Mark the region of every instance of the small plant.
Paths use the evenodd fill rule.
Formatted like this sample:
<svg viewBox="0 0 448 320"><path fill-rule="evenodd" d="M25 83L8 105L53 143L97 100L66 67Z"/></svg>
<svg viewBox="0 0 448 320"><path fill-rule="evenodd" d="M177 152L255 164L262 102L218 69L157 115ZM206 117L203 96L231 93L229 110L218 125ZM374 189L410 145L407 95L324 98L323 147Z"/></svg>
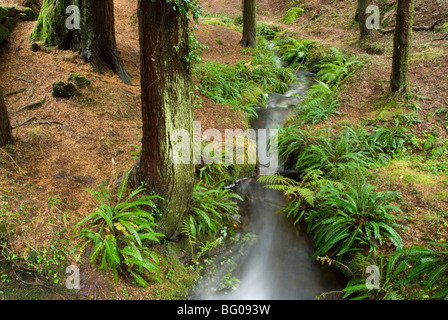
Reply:
<svg viewBox="0 0 448 320"><path fill-rule="evenodd" d="M264 184L267 189L279 190L283 192L288 202L287 206L279 211L279 213L285 213L287 218L293 217L295 224L301 219L305 212L304 204L310 206L314 206L315 196L314 186L320 183L317 181L321 178L317 172L315 175L308 175L314 177L309 180L307 176L300 182L294 180L289 178L278 175L268 175L260 177L257 181Z"/></svg>
<svg viewBox="0 0 448 320"><path fill-rule="evenodd" d="M322 172L322 176L328 179L334 180L343 177L348 173L367 167L375 160L371 157L375 152L374 148L365 141L365 137L360 130L354 130L349 127L344 128L340 133L331 133L325 130L313 132L309 130L301 130L291 126L279 132L279 149L280 155L289 161L294 163L297 171L303 175L316 170Z"/></svg>
<svg viewBox="0 0 448 320"><path fill-rule="evenodd" d="M406 150L405 146L405 142L409 140L411 136L410 131L406 128L402 126L397 122L391 127L383 126L376 128L373 131L372 142L380 148L384 153L392 155L397 154L401 154Z"/></svg>
<svg viewBox="0 0 448 320"><path fill-rule="evenodd" d="M282 16L281 21L286 24L291 24L297 19L304 13L304 9L297 7L292 7Z"/></svg>
<svg viewBox="0 0 448 320"><path fill-rule="evenodd" d="M404 257L410 265L410 270L405 279L399 283L404 284L415 281L422 281L424 284L423 289L435 292L432 298L435 299L439 298L448 299L448 241L441 241L439 242L429 242L434 247L431 248L416 246L404 249L400 252L397 253L397 257L396 259Z"/></svg>
<svg viewBox="0 0 448 320"><path fill-rule="evenodd" d="M315 124L322 121L326 120L331 116L340 114L337 110L339 103L335 97L333 90L326 84L320 81L319 81L309 89L305 98L299 105L300 111L299 115L297 117L303 125L308 123Z"/></svg>
<svg viewBox="0 0 448 320"><path fill-rule="evenodd" d="M342 191L337 185L329 183L322 187L317 197L321 202L307 219L309 224L309 231L313 230L316 250L314 256L318 256L332 251L338 258L348 252L358 250L364 245L368 246L370 250L376 252L378 245L382 245L386 236L398 250L402 249L403 244L400 236L392 226L395 220L392 211L399 211L399 207L390 204L400 195L394 191L375 192L374 187L366 182L364 178L357 178L353 184L344 182L345 187Z"/></svg>
<svg viewBox="0 0 448 320"><path fill-rule="evenodd" d="M328 62L323 62L318 65L318 75L322 81L326 83L331 86L337 86L354 71L351 71L352 67L360 64L360 62L352 59L352 58L347 59L339 50L335 48L331 48L333 55L334 59Z"/></svg>
<svg viewBox="0 0 448 320"><path fill-rule="evenodd" d="M103 182L99 191L87 189L97 201L99 205L95 211L77 224L77 229L84 225L77 235L80 239L85 239L81 246L81 254L90 243L94 246L89 258L92 263L100 261L100 269L112 271L116 283L119 272L125 272L132 275L138 284L142 286L148 286L148 277L161 282L159 263L162 257L144 245L144 241L159 242L159 238L165 235L153 231L157 225L154 221L154 214L159 212L153 200L164 200L160 196L154 195L137 196L146 190L143 185L133 191L126 197L127 186L129 175L128 171L123 177L120 186L115 194L112 187ZM142 205L151 211L143 210Z"/></svg>
<svg viewBox="0 0 448 320"><path fill-rule="evenodd" d="M309 40L305 39L300 41L294 38L289 38L280 40L275 48L278 50L283 60L288 66L293 65L297 63L302 63L305 61L310 49L314 46L314 41Z"/></svg>
<svg viewBox="0 0 448 320"><path fill-rule="evenodd" d="M191 212L188 218L190 230L194 230L192 233L194 237L205 233L212 234L216 233L219 229L223 227L225 222L235 222L238 212L238 207L235 200L243 200L239 195L232 193L230 189L225 189L221 187L215 188L207 188L202 186L202 180L194 186L191 207Z"/></svg>
<svg viewBox="0 0 448 320"><path fill-rule="evenodd" d="M239 195L232 193L230 189L225 189L221 187L217 187L209 188L202 186L203 181L199 181L195 186L193 192L189 215L186 218L181 229L182 233L188 237L192 251L193 253L193 246L201 235L208 234L215 234L224 227L225 223L238 222L238 206L236 200L243 200Z"/></svg>

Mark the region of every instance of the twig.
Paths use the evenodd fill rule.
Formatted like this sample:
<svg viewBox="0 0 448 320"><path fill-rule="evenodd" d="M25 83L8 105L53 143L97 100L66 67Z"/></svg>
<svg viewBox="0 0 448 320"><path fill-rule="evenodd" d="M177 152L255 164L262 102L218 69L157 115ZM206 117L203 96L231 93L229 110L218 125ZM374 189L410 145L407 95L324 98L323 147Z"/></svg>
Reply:
<svg viewBox="0 0 448 320"><path fill-rule="evenodd" d="M18 90L14 91L4 94L4 97L6 97L20 93L25 91L26 90L25 86L24 88L22 88Z"/></svg>
<svg viewBox="0 0 448 320"><path fill-rule="evenodd" d="M440 23L441 21L442 20L438 20L431 26L413 26L412 29L414 31L431 31L435 29L436 25ZM387 30L381 28L376 30L383 34L393 33L395 30L395 28Z"/></svg>
<svg viewBox="0 0 448 320"><path fill-rule="evenodd" d="M445 36L439 39L434 39L431 41L438 41L445 40L448 36L448 34L445 35Z"/></svg>
<svg viewBox="0 0 448 320"><path fill-rule="evenodd" d="M17 60L20 60L20 57L18 53L22 48L21 46L25 39L22 39L18 47L16 48L14 53Z"/></svg>
<svg viewBox="0 0 448 320"><path fill-rule="evenodd" d="M52 120L45 120L34 117L31 118L22 123L17 125L11 128L14 129L30 124L39 125L47 124L48 125L54 124L63 125L62 123Z"/></svg>
<svg viewBox="0 0 448 320"><path fill-rule="evenodd" d="M44 103L46 99L46 95L42 100L38 101L22 107L18 110L33 110L38 108L42 106Z"/></svg>
<svg viewBox="0 0 448 320"><path fill-rule="evenodd" d="M22 81L30 83L34 82L32 80L28 80L21 77L16 78L14 80L18 81Z"/></svg>
<svg viewBox="0 0 448 320"><path fill-rule="evenodd" d="M34 94L34 87L32 87L31 91L28 96L28 98L31 98Z"/></svg>
<svg viewBox="0 0 448 320"><path fill-rule="evenodd" d="M12 270L16 278L22 282L23 283L27 285L37 286L41 286L48 289L52 291L54 291L54 289L48 286L41 283L30 283L25 281L18 276L15 271L14 266L16 264L12 263Z"/></svg>

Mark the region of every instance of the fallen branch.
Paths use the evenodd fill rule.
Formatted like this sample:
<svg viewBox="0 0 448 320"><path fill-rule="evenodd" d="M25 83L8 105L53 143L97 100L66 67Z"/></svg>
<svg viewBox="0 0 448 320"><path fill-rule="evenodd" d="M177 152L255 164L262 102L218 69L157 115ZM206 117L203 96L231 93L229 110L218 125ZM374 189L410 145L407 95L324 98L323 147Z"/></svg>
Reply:
<svg viewBox="0 0 448 320"><path fill-rule="evenodd" d="M438 20L431 26L413 26L412 29L414 31L433 31L435 28L442 20ZM385 34L393 33L395 30L395 28L387 30L380 28L381 29L377 29L380 33Z"/></svg>
<svg viewBox="0 0 448 320"><path fill-rule="evenodd" d="M448 36L448 34L445 35L445 36L439 39L434 39L431 41L438 41L445 40Z"/></svg>
<svg viewBox="0 0 448 320"><path fill-rule="evenodd" d="M46 95L42 100L29 104L20 108L19 111L24 110L33 110L38 108L41 107L44 103L46 99Z"/></svg>
<svg viewBox="0 0 448 320"><path fill-rule="evenodd" d="M33 81L32 80L28 80L21 77L18 77L13 80L19 81L23 81L28 83L32 83Z"/></svg>
<svg viewBox="0 0 448 320"><path fill-rule="evenodd" d="M63 124L57 121L51 120L46 120L39 118L33 117L29 119L22 123L17 125L11 128L14 129L27 125L31 124L36 125L50 125L52 124L63 125Z"/></svg>
<svg viewBox="0 0 448 320"><path fill-rule="evenodd" d="M25 91L26 90L25 86L24 88L22 88L18 90L4 94L4 97L6 97L20 93Z"/></svg>
<svg viewBox="0 0 448 320"><path fill-rule="evenodd" d="M21 46L24 41L24 39L22 39L18 47L16 48L14 53L17 60L20 60L20 57L18 53L22 48Z"/></svg>

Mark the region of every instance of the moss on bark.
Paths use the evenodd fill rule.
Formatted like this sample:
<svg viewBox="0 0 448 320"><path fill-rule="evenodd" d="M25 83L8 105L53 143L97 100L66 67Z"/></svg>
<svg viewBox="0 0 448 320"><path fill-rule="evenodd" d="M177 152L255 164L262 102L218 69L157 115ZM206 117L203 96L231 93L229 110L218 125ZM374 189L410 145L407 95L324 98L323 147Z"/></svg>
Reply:
<svg viewBox="0 0 448 320"><path fill-rule="evenodd" d="M407 90L408 86L408 69L409 59L412 41L412 28L414 12L414 0L398 0L397 9L396 26L394 36L394 48L391 81L390 87L392 92L403 92Z"/></svg>
<svg viewBox="0 0 448 320"><path fill-rule="evenodd" d="M139 8L140 59L141 64L142 108L143 131L141 156L134 170L134 177L137 184L143 181L147 182L149 189L165 198L165 202L161 203L162 215L157 219L158 231L170 238L176 237L179 233L179 229L188 210L194 183L194 164L174 164L171 155L174 143L172 135L175 129L183 129L188 131L192 141L193 124L192 99L191 95L192 83L185 57L189 53L188 40L188 19L174 4L161 1L152 2L144 0L139 0Z"/></svg>
<svg viewBox="0 0 448 320"><path fill-rule="evenodd" d="M4 99L2 90L0 88L0 147L1 147L12 141L12 133L10 123L6 106Z"/></svg>

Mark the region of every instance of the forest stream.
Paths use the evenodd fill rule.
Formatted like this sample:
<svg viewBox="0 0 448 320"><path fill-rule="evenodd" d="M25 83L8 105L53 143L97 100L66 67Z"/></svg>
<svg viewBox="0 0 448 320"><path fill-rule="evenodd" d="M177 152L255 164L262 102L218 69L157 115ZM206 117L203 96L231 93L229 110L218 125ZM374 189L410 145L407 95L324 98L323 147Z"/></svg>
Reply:
<svg viewBox="0 0 448 320"><path fill-rule="evenodd" d="M235 241L228 251L215 259L211 271L205 271L205 275L196 286L192 299L235 300L285 300L314 299L326 292L325 299L341 299L340 291L347 285L344 277L334 269L313 260L314 249L312 236L306 232L306 222L295 224L277 211L286 206L286 200L282 192L266 188L257 181L257 176L238 181L232 187L245 201L240 207L248 217L247 231L255 237L248 241ZM280 129L289 114L295 112L294 107L313 82L313 73L297 71L298 82L290 86L290 90L284 94L270 94L266 108L257 108L258 118L254 119L251 124L253 129ZM294 171L280 165L277 173L284 175L290 174ZM230 290L228 283L233 279L235 285ZM261 173L263 168L258 164Z"/></svg>

